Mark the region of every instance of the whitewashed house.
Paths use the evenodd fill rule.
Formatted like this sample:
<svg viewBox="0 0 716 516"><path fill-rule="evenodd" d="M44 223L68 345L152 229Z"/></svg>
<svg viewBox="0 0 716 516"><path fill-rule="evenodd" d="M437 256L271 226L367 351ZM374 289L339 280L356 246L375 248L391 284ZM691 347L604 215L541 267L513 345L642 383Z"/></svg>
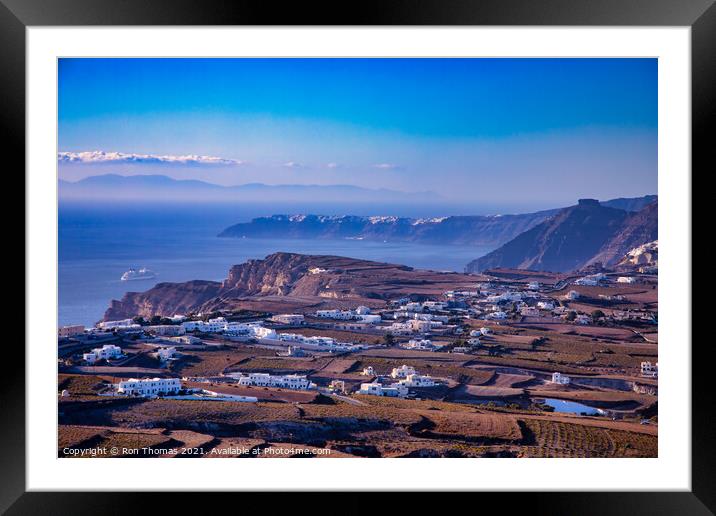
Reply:
<svg viewBox="0 0 716 516"><path fill-rule="evenodd" d="M551 382L556 384L565 385L569 384L571 380L570 377L569 377L558 372L554 372L552 375L552 379Z"/></svg>
<svg viewBox="0 0 716 516"><path fill-rule="evenodd" d="M525 306L520 309L520 313L522 316L529 317L535 317L539 316L539 310L537 307Z"/></svg>
<svg viewBox="0 0 716 516"><path fill-rule="evenodd" d="M249 373L251 374L239 376L238 381L239 385L246 386L271 387L278 388L283 388L297 390L308 390L316 388L316 385L304 376L292 374L288 375L273 375L266 373Z"/></svg>
<svg viewBox="0 0 716 516"><path fill-rule="evenodd" d="M361 375L366 376L375 376L376 374L373 367L372 366L368 366L362 370Z"/></svg>
<svg viewBox="0 0 716 516"><path fill-rule="evenodd" d="M641 362L641 376L654 378L658 377L658 362L653 365L650 361Z"/></svg>
<svg viewBox="0 0 716 516"><path fill-rule="evenodd" d="M171 360L176 357L178 353L176 347L162 347L157 350L157 356L160 360L165 361Z"/></svg>
<svg viewBox="0 0 716 516"><path fill-rule="evenodd" d="M586 325L590 324L592 321L591 316L590 316L586 314L577 314L574 321L577 324Z"/></svg>
<svg viewBox="0 0 716 516"><path fill-rule="evenodd" d="M133 319L122 319L124 320L105 321L98 324L99 328L107 330L116 329L137 329L142 327L138 324L134 323Z"/></svg>
<svg viewBox="0 0 716 516"><path fill-rule="evenodd" d="M362 383L360 388L357 392L358 394L391 397L405 397L408 393L408 388L405 386L397 383L385 386L377 382L373 382L371 383Z"/></svg>
<svg viewBox="0 0 716 516"><path fill-rule="evenodd" d="M151 326L148 326L143 329L155 335L160 336L179 336L184 334L185 332L184 328L180 325L155 325Z"/></svg>
<svg viewBox="0 0 716 516"><path fill-rule="evenodd" d="M405 378L409 375L416 374L415 369L411 366L403 365L397 368L393 368L390 376L393 378Z"/></svg>
<svg viewBox="0 0 716 516"><path fill-rule="evenodd" d="M123 355L121 348L115 345L105 345L101 348L95 348L90 352L83 354L83 360L88 363L92 364L100 360L105 360L121 358Z"/></svg>
<svg viewBox="0 0 716 516"><path fill-rule="evenodd" d="M403 347L407 349L432 351L435 347L430 339L410 339Z"/></svg>
<svg viewBox="0 0 716 516"><path fill-rule="evenodd" d="M177 378L167 378L165 379L159 378L135 379L122 381L117 384L117 390L119 394L132 395L150 397L159 395L176 394L181 390L181 381Z"/></svg>
<svg viewBox="0 0 716 516"><path fill-rule="evenodd" d="M637 281L638 280L634 277L626 276L621 276L617 278L617 283L630 284L636 283Z"/></svg>
<svg viewBox="0 0 716 516"><path fill-rule="evenodd" d="M487 319L498 320L503 320L507 318L507 314L503 311L497 311L489 313L486 317Z"/></svg>
<svg viewBox="0 0 716 516"><path fill-rule="evenodd" d="M428 375L410 374L404 379L397 382L407 387L433 387L437 385L433 378Z"/></svg>

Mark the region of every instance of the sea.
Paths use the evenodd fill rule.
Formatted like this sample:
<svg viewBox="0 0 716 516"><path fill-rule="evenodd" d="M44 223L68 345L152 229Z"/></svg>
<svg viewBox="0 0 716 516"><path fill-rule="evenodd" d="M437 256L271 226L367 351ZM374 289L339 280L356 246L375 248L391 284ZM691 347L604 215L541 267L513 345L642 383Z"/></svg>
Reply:
<svg viewBox="0 0 716 516"><path fill-rule="evenodd" d="M181 282L196 279L220 281L225 278L230 266L277 252L335 255L388 262L441 271L462 271L468 262L489 252L490 248L471 246L450 246L397 242L380 242L360 240L250 239L218 238L217 234L230 225L256 217L280 213L364 214L391 213L388 206L317 206L216 205L159 203L154 205L124 203L117 205L82 203L61 203L58 212L58 321L59 325L80 324L91 326L101 319L111 300L121 298L127 291L145 291L160 282ZM158 275L155 279L120 281L122 274L130 268L148 267ZM435 216L415 208L404 208L399 216Z"/></svg>

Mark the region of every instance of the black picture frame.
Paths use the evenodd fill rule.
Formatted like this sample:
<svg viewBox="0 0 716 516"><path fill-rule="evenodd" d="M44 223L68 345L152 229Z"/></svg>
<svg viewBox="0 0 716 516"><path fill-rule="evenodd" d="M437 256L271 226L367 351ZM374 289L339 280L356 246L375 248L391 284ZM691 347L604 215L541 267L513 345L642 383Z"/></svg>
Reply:
<svg viewBox="0 0 716 516"><path fill-rule="evenodd" d="M714 165L713 137L716 118L716 7L713 0L368 0L348 4L339 2L286 2L285 6L274 2L205 0L0 0L0 73L2 77L2 144L17 157L16 170L24 170L25 128L25 30L31 26L192 25L430 25L674 26L691 26L692 118L692 176L705 175ZM482 493L468 501L486 509L489 502L509 505L510 510L524 510L539 514L713 514L716 510L716 433L712 390L709 384L714 355L710 339L692 347L692 488L691 492L529 493ZM114 514L145 507L161 495L163 510L168 512L177 507L188 508L186 495L142 493L51 493L25 492L25 351L15 342L4 342L3 359L14 367L3 367L2 396L0 509L10 514ZM298 505L294 496L278 494L253 498L228 494L212 494L211 508L240 503L236 510L271 507L271 513ZM361 510L361 496L355 493L341 496L342 513ZM400 507L421 506L427 495L418 493ZM693 337L685 334L682 346L688 346Z"/></svg>

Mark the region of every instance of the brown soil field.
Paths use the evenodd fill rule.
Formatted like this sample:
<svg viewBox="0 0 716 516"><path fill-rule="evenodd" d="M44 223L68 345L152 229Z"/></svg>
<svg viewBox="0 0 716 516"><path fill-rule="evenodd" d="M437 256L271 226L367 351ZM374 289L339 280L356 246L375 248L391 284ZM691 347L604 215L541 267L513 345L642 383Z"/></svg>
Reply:
<svg viewBox="0 0 716 516"><path fill-rule="evenodd" d="M328 362L322 367L315 369L316 373L327 374L337 374L344 373L350 370L355 366L357 361L353 359L335 359Z"/></svg>
<svg viewBox="0 0 716 516"><path fill-rule="evenodd" d="M187 382L186 386L192 388L200 388L226 394L257 397L260 401L264 401L294 403L309 403L315 400L318 392L312 391L296 391L288 389L280 389L249 386L239 386L234 384L220 383L203 383Z"/></svg>
<svg viewBox="0 0 716 516"><path fill-rule="evenodd" d="M375 348L354 353L352 356L356 358L369 357L404 360L410 359L419 360L429 360L433 362L452 362L460 364L466 362L466 356L463 354L457 354L438 352L409 350L398 348Z"/></svg>
<svg viewBox="0 0 716 516"><path fill-rule="evenodd" d="M330 362L331 358L291 358L263 356L259 357L253 357L246 361L230 366L232 367L226 369L230 371L253 372L286 372L304 374L315 370L320 369Z"/></svg>
<svg viewBox="0 0 716 516"><path fill-rule="evenodd" d="M366 367L372 366L378 375L388 375L394 367L399 367L403 364L415 367L416 371L422 374L427 374L435 378L444 378L467 383L474 385L480 385L490 380L493 373L459 365L461 362L453 363L448 361L442 362L438 362L425 360L407 359L393 359L366 357L361 357L352 370L359 371Z"/></svg>
<svg viewBox="0 0 716 516"><path fill-rule="evenodd" d="M513 374L497 373L491 381L485 384L486 385L497 387L509 387L521 388L523 385L531 383L536 378L533 376Z"/></svg>
<svg viewBox="0 0 716 516"><path fill-rule="evenodd" d="M525 432L532 437L533 446L525 446L520 451L520 456L531 457L656 457L658 452L658 442L655 436L612 429L607 429L596 427L542 419L523 419Z"/></svg>
<svg viewBox="0 0 716 516"><path fill-rule="evenodd" d="M58 393L65 389L69 391L71 395L96 395L99 390L104 386L107 385L105 381L98 376L92 375L80 375L58 374Z"/></svg>
<svg viewBox="0 0 716 516"><path fill-rule="evenodd" d="M457 389L455 393L456 399L462 400L471 398L491 398L489 399L519 396L524 393L524 389L495 386L486 386L464 385Z"/></svg>
<svg viewBox="0 0 716 516"><path fill-rule="evenodd" d="M183 376L211 376L218 375L226 369L233 367L256 356L266 355L270 353L263 349L242 347L237 349L225 348L203 351L193 351L184 356L181 360L173 364L171 369L173 373Z"/></svg>

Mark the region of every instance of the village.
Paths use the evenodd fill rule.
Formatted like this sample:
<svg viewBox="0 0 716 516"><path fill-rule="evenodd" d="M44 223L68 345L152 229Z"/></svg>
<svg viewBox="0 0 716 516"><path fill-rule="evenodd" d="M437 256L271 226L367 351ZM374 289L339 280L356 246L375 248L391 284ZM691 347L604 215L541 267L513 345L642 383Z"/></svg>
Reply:
<svg viewBox="0 0 716 516"><path fill-rule="evenodd" d="M528 455L527 430L536 420L636 433L641 440L656 433L658 381L657 278L654 270L619 273L599 272L568 275L505 269L494 271L467 289L447 290L437 297L405 296L376 307L360 306L285 313L238 311L180 314L99 322L95 327L67 326L58 329L60 432L94 424L119 421L113 410L138 411L130 426L162 426L166 421L153 421L154 416L138 414L146 403L177 403L177 410L191 414L226 406L242 413L241 405L269 413L278 410L283 416L260 416L259 421L285 421L284 407L323 406L322 417L343 415L390 403L412 414L420 413L429 402L465 417L464 410L510 422L513 433L523 436L515 439L486 434L480 439L456 433L457 442L480 443L480 453ZM334 431L335 450L352 449L346 441L367 441L361 430L347 438L344 431ZM278 433L266 441L299 442L327 446L325 436L307 439ZM193 416L171 422L189 430ZM450 439L449 431L440 433L440 439ZM378 456L399 456L382 450ZM389 427L401 426L389 417ZM196 403L215 408L197 409ZM556 455L572 453L553 449Z"/></svg>

